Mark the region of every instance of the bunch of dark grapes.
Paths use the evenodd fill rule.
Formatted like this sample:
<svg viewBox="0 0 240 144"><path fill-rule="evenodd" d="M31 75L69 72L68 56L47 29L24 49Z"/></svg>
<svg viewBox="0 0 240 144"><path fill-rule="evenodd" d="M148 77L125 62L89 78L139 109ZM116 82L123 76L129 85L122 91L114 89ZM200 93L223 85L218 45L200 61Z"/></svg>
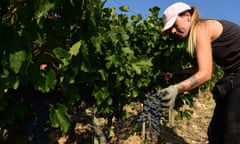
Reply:
<svg viewBox="0 0 240 144"><path fill-rule="evenodd" d="M30 114L26 120L25 118L24 124L26 133L27 141L26 143L33 144L31 143L38 144L44 144L49 143L48 136L49 131L50 133L50 128L49 111L50 105L62 102L62 95L60 91L53 91L45 94L43 94L39 92L35 92L35 95L30 96L28 97L28 101L29 111L31 112L31 116Z"/></svg>
<svg viewBox="0 0 240 144"><path fill-rule="evenodd" d="M139 123L148 122L149 125L153 135L158 136L159 134L160 123L160 119L162 115L161 106L161 97L163 94L162 92L158 93L154 90L151 91L145 94L145 99L143 103L143 111L141 112L139 117L138 120Z"/></svg>

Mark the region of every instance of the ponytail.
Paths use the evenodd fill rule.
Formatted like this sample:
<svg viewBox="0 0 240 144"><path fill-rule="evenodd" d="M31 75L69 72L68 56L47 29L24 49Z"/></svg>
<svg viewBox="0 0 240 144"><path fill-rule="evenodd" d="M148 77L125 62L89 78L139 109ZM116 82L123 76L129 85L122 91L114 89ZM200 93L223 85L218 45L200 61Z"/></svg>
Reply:
<svg viewBox="0 0 240 144"><path fill-rule="evenodd" d="M197 8L196 7L192 7L191 12L192 10L192 16L191 21L192 25L190 31L188 41L188 45L187 50L191 56L194 56L196 47L196 43L197 39L196 37L197 33L197 25L200 20L200 15Z"/></svg>

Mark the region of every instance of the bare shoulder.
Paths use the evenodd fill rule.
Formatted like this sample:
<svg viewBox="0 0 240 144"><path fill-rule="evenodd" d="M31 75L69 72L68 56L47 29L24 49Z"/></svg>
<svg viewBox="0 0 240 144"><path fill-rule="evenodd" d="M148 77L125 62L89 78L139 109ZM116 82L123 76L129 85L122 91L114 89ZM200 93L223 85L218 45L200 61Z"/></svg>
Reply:
<svg viewBox="0 0 240 144"><path fill-rule="evenodd" d="M218 38L221 34L223 30L223 27L221 23L217 20L211 19L207 19L209 20L204 20L200 22L199 27L200 25L201 29L205 29L206 33L207 32L211 39L211 41L213 41Z"/></svg>

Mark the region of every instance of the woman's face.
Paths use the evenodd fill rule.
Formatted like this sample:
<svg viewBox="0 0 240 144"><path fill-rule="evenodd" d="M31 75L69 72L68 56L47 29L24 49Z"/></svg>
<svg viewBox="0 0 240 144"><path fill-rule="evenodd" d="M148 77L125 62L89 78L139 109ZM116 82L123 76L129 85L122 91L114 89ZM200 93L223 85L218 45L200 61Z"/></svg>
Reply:
<svg viewBox="0 0 240 144"><path fill-rule="evenodd" d="M186 38L188 35L190 30L191 24L191 16L189 12L186 12L186 13L179 15L176 20L175 24L171 27L169 31L173 34L181 38Z"/></svg>

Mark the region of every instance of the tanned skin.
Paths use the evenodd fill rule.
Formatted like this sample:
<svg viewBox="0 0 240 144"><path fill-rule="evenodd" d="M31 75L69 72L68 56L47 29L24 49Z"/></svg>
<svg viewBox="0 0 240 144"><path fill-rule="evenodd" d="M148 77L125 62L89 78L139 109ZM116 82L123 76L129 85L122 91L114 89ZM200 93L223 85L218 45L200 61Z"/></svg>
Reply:
<svg viewBox="0 0 240 144"><path fill-rule="evenodd" d="M216 20L205 20L197 23L197 33L196 37L197 41L196 46L196 55L197 65L198 69L197 70L192 76L185 80L178 83L178 84L174 85L177 89L179 93L184 93L182 92L188 91L197 87L209 80L211 79L212 75L213 60L212 59L212 50L211 43L220 36L223 30L223 27L221 23ZM174 25L169 31L170 32L175 35L181 38L184 38L188 37L189 31L190 31L192 22L191 21L191 15L188 11L186 13L180 16L178 16Z"/></svg>

